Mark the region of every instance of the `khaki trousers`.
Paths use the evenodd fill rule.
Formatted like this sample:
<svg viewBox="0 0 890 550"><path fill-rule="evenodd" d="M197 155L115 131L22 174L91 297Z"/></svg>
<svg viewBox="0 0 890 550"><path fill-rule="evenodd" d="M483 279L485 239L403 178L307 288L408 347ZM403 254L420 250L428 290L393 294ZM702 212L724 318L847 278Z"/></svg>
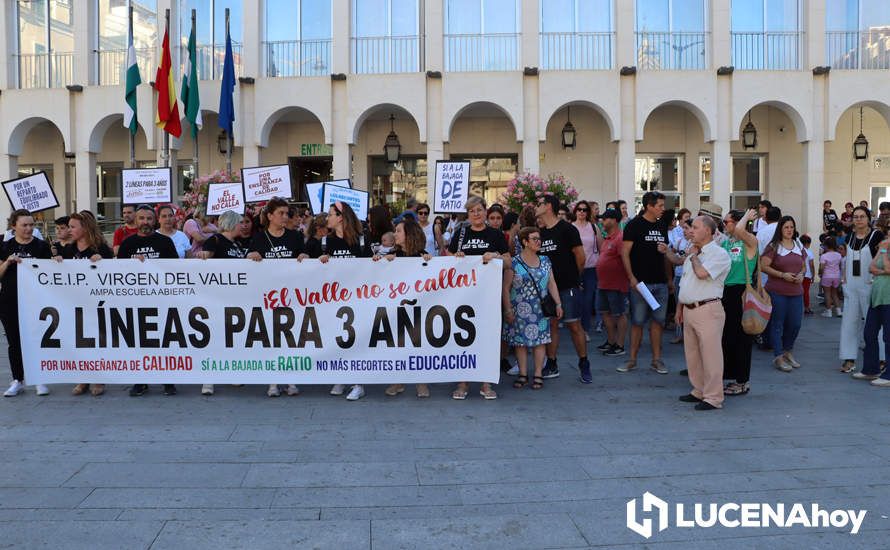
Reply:
<svg viewBox="0 0 890 550"><path fill-rule="evenodd" d="M724 400L722 334L725 321L725 313L720 299L692 309L683 307L684 348L689 380L693 387L691 394L720 409Z"/></svg>

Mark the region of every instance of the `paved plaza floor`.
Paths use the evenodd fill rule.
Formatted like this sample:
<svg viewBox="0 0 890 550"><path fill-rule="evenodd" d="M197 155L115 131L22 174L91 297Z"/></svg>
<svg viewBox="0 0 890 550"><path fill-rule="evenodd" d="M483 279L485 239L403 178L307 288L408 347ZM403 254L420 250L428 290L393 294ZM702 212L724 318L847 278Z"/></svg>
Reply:
<svg viewBox="0 0 890 550"><path fill-rule="evenodd" d="M647 370L649 352L644 348L638 373L615 373L622 360L593 356L594 383L585 387L577 381L576 362L565 337L561 357L562 376L540 391L514 390L505 376L496 401L484 401L474 392L465 403L450 400L450 385L434 385L431 400L416 400L411 388L396 399L383 396L383 387L369 387L369 396L355 403L327 395L326 388L306 387L299 397L266 398L263 386L219 387L215 397L201 397L197 386L183 386L176 397L165 397L157 386L142 398L130 398L123 386L112 386L104 397L70 396L70 386L54 386L51 396L39 398L32 391L0 402L0 548L149 548L153 549L290 548L579 548L647 545L656 548L889 548L890 540L890 477L886 476L890 445L890 389L875 388L839 373L836 353L840 319L807 318L795 353L804 366L788 375L771 368L769 353L755 351L751 394L728 399L722 411L697 412L676 398L688 391L680 345L666 345L669 376ZM679 528L672 526L646 539L626 528L626 502L648 491L670 503L799 503L868 511L860 532L853 536L848 528Z"/></svg>

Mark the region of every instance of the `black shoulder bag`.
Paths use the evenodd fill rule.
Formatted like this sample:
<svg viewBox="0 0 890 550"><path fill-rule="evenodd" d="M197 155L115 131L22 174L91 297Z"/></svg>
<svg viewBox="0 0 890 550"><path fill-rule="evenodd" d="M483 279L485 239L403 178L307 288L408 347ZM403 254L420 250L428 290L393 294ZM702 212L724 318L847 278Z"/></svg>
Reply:
<svg viewBox="0 0 890 550"><path fill-rule="evenodd" d="M537 279L534 276L527 265L523 262L521 258L517 257L518 262L523 266L529 276L532 280L540 299L540 305L543 315L549 318L557 316L557 306L555 301L545 286L545 296L540 296L540 286Z"/></svg>

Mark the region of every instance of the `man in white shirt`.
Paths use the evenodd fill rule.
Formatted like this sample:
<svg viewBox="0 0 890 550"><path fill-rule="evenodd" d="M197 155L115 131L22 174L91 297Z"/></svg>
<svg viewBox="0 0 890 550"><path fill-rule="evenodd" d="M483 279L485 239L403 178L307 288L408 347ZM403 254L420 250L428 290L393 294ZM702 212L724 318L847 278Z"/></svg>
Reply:
<svg viewBox="0 0 890 550"><path fill-rule="evenodd" d="M777 207L769 207L766 212L765 219L766 225L761 226L756 235L758 242L758 250L761 255L774 236L778 222L782 215L781 210Z"/></svg>
<svg viewBox="0 0 890 550"><path fill-rule="evenodd" d="M752 230L755 235L762 229L766 226L766 222L765 218L767 210L772 207L772 203L768 200L761 200L758 204L758 217L754 221Z"/></svg>
<svg viewBox="0 0 890 550"><path fill-rule="evenodd" d="M690 383L693 387L690 393L681 397L680 401L697 403L694 409L703 411L722 408L723 398L723 361L722 338L725 315L721 300L723 293L724 282L731 266L731 260L728 252L716 244L714 238L717 228L716 222L710 216L699 216L693 221L692 234L692 245L688 251L681 280L676 321L684 325L684 349Z"/></svg>

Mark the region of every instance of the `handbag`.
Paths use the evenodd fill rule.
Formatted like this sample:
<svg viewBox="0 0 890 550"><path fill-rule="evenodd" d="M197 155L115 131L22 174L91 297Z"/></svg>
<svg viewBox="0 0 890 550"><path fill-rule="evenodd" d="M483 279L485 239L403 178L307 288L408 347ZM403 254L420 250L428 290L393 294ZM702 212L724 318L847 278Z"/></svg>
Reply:
<svg viewBox="0 0 890 550"><path fill-rule="evenodd" d="M549 318L557 316L557 307L556 302L548 291L545 296L540 296L540 286L537 280L531 272L528 266L521 259L517 257L517 259L524 268L532 280L534 284L540 299L540 305L543 315Z"/></svg>
<svg viewBox="0 0 890 550"><path fill-rule="evenodd" d="M761 267L758 259L755 276L757 281L752 287L750 270L747 260L746 251L743 247L743 260L746 272L746 288L742 296L742 312L741 325L745 334L755 336L764 332L770 319L772 309L771 298L764 288L761 279Z"/></svg>

